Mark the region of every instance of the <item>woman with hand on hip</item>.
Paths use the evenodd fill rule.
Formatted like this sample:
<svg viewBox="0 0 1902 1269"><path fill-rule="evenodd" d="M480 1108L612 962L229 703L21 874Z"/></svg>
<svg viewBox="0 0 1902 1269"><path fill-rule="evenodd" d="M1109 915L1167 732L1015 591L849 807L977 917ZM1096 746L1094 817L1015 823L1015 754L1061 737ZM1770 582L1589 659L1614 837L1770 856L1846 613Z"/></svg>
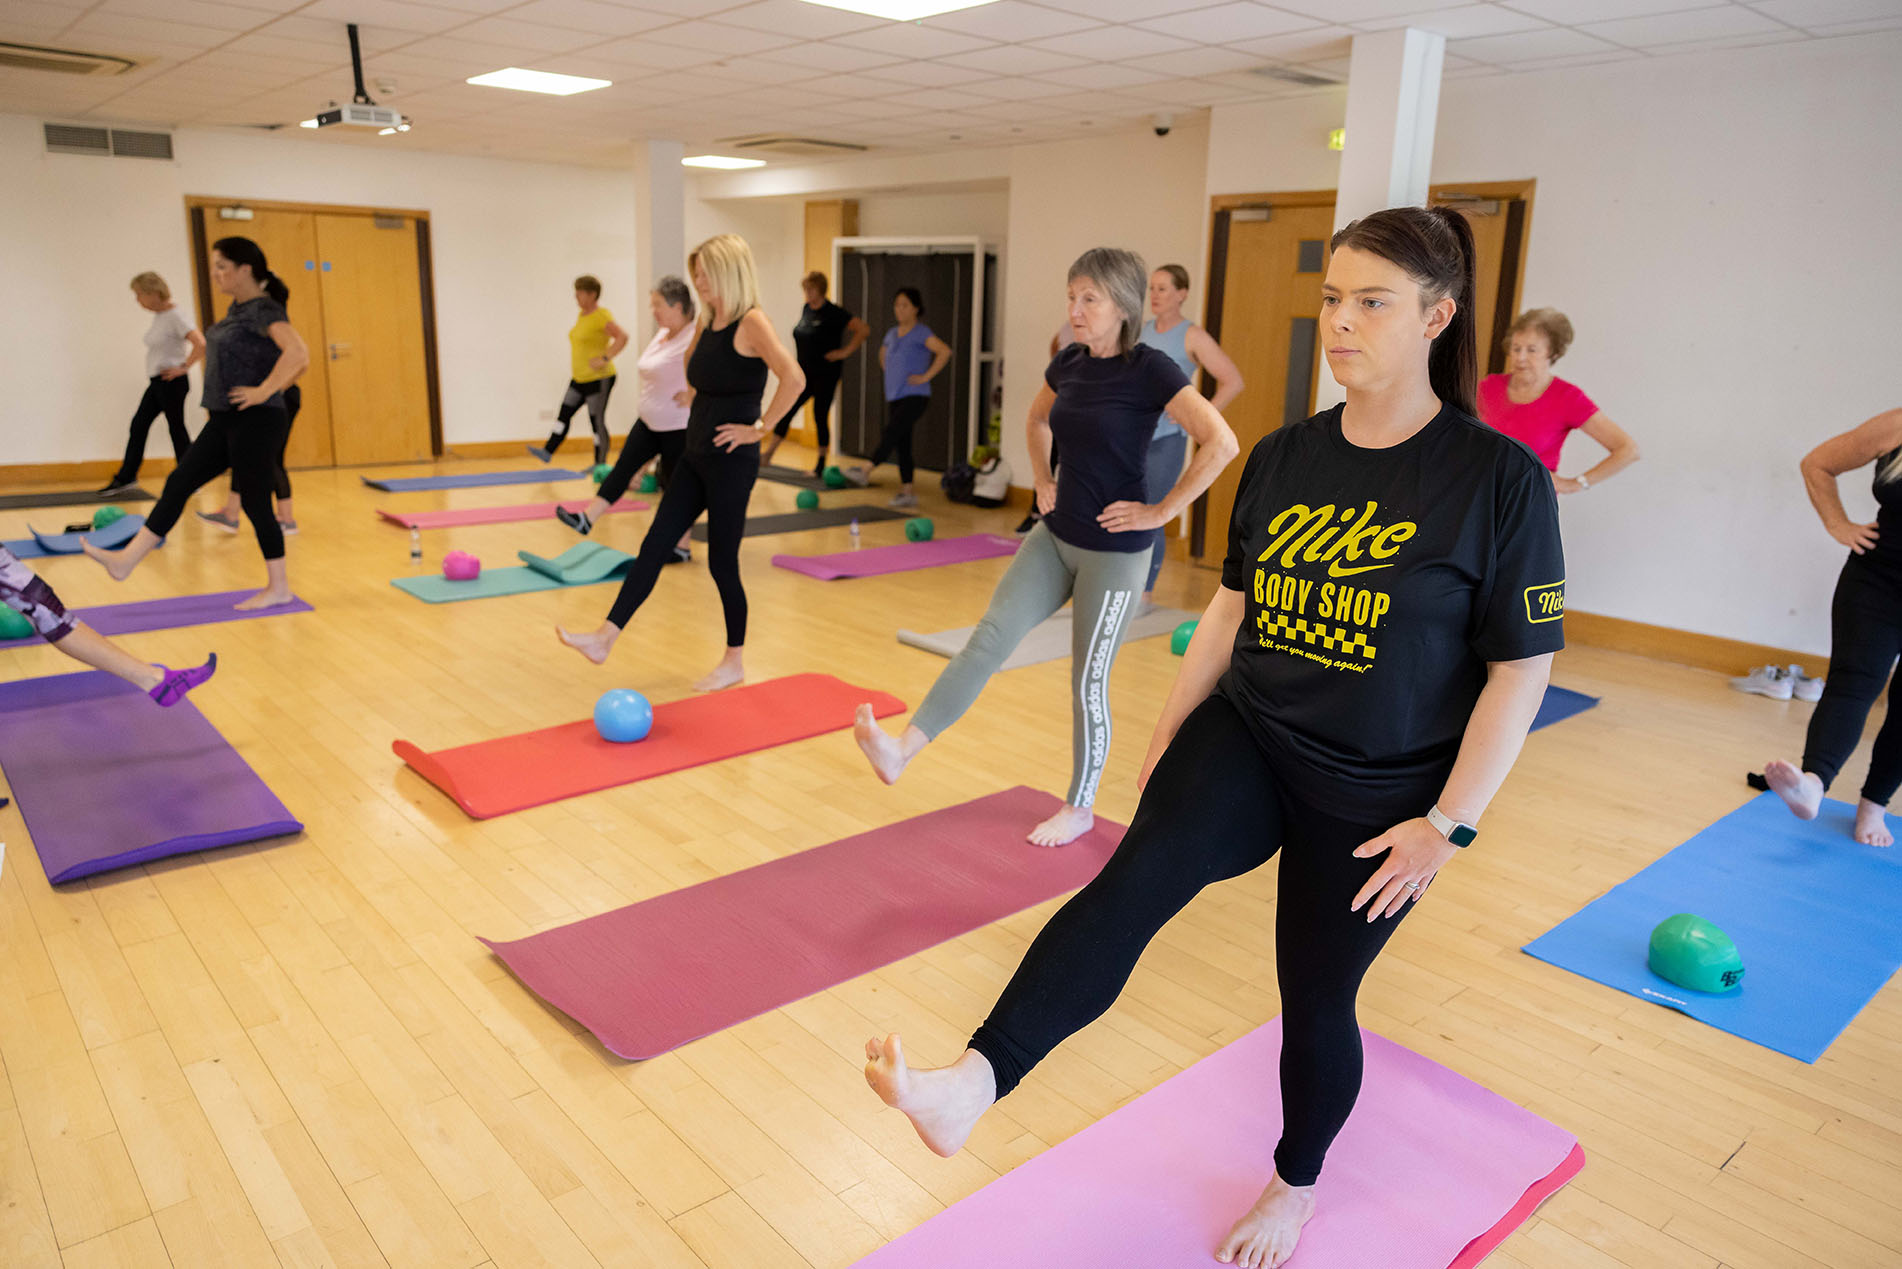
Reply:
<svg viewBox="0 0 1902 1269"><path fill-rule="evenodd" d="M1554 489L1561 494L1582 492L1618 473L1641 457L1636 442L1575 385L1554 375L1553 364L1563 356L1574 339L1573 327L1563 312L1543 307L1523 313L1511 326L1507 339L1509 374L1488 375L1480 381L1476 396L1480 419L1529 446L1552 474ZM1580 430L1610 452L1603 460L1575 478L1557 474L1562 445L1573 430Z"/></svg>
<svg viewBox="0 0 1902 1269"><path fill-rule="evenodd" d="M843 363L861 347L871 331L867 323L828 298L829 280L823 272L812 271L801 281L805 301L793 333L797 359L807 382L801 397L764 444L761 462L770 464L800 407L810 400L817 443L817 456L812 475L822 477L830 444L830 418L835 394L843 375Z"/></svg>
<svg viewBox="0 0 1902 1269"><path fill-rule="evenodd" d="M893 300L895 324L883 337L879 354L888 414L877 446L867 462L845 470L847 479L860 486L868 485L871 471L889 458L896 457L901 481L900 492L890 500L891 507L906 508L917 506L914 490L913 430L930 405L931 382L950 360L953 350L922 322L924 305L921 293L914 287L900 287Z"/></svg>
<svg viewBox="0 0 1902 1269"><path fill-rule="evenodd" d="M136 485L151 425L161 414L166 420L176 461L182 461L191 441L184 420L190 386L187 372L204 357L204 338L174 302L168 286L159 274L147 271L136 275L130 283L136 303L155 316L144 338L147 387L131 421L127 448L118 471L97 493L103 497L117 497Z"/></svg>
<svg viewBox="0 0 1902 1269"><path fill-rule="evenodd" d="M573 415L586 403L594 436L594 461L597 466L606 462L611 443L607 415L608 402L617 378L613 360L629 343L629 334L614 321L612 313L599 305L602 288L600 281L592 275L582 275L574 280L574 295L580 313L569 333L571 348L571 379L557 413L557 425L544 445L527 447L530 454L547 464L568 435Z"/></svg>

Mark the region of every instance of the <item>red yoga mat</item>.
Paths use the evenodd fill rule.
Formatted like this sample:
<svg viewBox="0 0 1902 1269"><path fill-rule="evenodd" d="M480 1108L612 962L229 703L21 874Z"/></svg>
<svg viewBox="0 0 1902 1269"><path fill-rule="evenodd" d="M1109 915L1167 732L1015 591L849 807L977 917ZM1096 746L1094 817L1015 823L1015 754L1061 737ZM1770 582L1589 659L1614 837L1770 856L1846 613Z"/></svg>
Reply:
<svg viewBox="0 0 1902 1269"><path fill-rule="evenodd" d="M584 510L590 499L416 512L395 512L383 507L376 510L379 517L405 528L428 529L530 521L553 517L557 507L576 512ZM608 514L647 510L649 504L635 500L623 499L609 506Z"/></svg>
<svg viewBox="0 0 1902 1269"><path fill-rule="evenodd" d="M485 942L531 990L590 1029L610 1052L634 1060L648 1058L840 983L1071 890L1093 878L1121 839L1124 827L1099 819L1092 831L1063 848L1042 848L1025 841L1026 830L1058 809L1056 796L1018 787L783 858L512 942Z"/></svg>
<svg viewBox="0 0 1902 1269"><path fill-rule="evenodd" d="M392 744L396 755L475 818L484 819L847 728L858 705L870 702L878 718L902 713L906 706L898 698L821 674L800 674L654 706L652 728L644 741L622 744L602 740L591 719L430 753L403 739Z"/></svg>

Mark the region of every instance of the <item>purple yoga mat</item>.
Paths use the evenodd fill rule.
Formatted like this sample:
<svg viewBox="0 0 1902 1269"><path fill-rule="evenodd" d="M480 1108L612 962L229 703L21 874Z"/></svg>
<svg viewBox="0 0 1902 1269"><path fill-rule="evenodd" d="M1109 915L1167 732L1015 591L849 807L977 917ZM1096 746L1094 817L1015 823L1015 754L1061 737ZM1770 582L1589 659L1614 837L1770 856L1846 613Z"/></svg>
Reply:
<svg viewBox="0 0 1902 1269"><path fill-rule="evenodd" d="M146 693L105 672L92 672L0 684L0 762L49 880L56 883L174 855L299 832L302 826L189 700L161 709Z"/></svg>
<svg viewBox="0 0 1902 1269"><path fill-rule="evenodd" d="M1279 1017L1165 1082L858 1262L861 1269L1027 1269L1075 1265L1141 1266L1145 1269L1203 1269L1274 1171L1273 1151L1283 1128L1277 1078L1282 1025ZM1476 1264L1582 1163L1573 1135L1402 1046L1364 1030L1365 1068L1361 1099L1330 1151L1316 1192L1317 1207L1285 1269L1438 1269Z"/></svg>
<svg viewBox="0 0 1902 1269"><path fill-rule="evenodd" d="M298 598L289 604L260 610L237 611L234 605L256 592L250 589L227 592L171 597L153 600L70 610L70 614L106 637L312 611L312 605ZM43 641L36 634L21 639L0 641L0 649L37 645Z"/></svg>
<svg viewBox="0 0 1902 1269"><path fill-rule="evenodd" d="M1123 826L1104 821L1069 846L1053 849L1028 844L1025 833L1060 806L1053 795L1018 787L753 867L512 942L484 941L529 988L591 1030L612 1053L631 1059L648 1058L842 982L1081 886L1095 875L1121 838Z"/></svg>
<svg viewBox="0 0 1902 1269"><path fill-rule="evenodd" d="M1013 537L991 534L976 534L965 536L813 556L775 555L771 561L773 565L824 580L871 576L1012 555L1018 550L1019 540Z"/></svg>

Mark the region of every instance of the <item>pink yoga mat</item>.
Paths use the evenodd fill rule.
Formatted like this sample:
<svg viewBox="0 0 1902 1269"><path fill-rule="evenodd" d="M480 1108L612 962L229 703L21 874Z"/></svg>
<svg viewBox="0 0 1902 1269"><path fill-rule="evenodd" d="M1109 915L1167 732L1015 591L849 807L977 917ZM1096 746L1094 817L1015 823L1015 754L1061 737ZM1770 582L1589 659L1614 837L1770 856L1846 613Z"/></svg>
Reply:
<svg viewBox="0 0 1902 1269"><path fill-rule="evenodd" d="M1235 1220L1251 1206L1270 1176L1282 1122L1277 1083L1282 1020L1278 1018L1205 1059L858 1262L865 1269L1042 1269L1075 1264L1204 1269ZM1318 1207L1286 1269L1468 1269L1487 1254L1583 1165L1574 1136L1422 1056L1363 1030L1366 1060L1361 1100L1329 1154L1317 1193Z"/></svg>
<svg viewBox="0 0 1902 1269"><path fill-rule="evenodd" d="M1019 540L1013 537L990 534L976 534L965 536L812 556L774 555L771 561L773 565L824 580L871 576L1012 555L1018 550Z"/></svg>
<svg viewBox="0 0 1902 1269"><path fill-rule="evenodd" d="M1092 879L1120 840L1124 827L1099 819L1092 831L1062 849L1040 848L1025 841L1026 831L1058 808L1056 796L1018 787L783 858L512 942L485 942L530 989L586 1026L613 1053L633 1060L647 1058L797 1000L1071 890Z"/></svg>
<svg viewBox="0 0 1902 1269"><path fill-rule="evenodd" d="M499 523L520 522L553 517L557 506L576 513L585 509L590 499L416 512L395 512L385 508L377 508L377 516L406 528L429 529ZM609 508L608 514L646 510L650 504L636 500L622 499Z"/></svg>

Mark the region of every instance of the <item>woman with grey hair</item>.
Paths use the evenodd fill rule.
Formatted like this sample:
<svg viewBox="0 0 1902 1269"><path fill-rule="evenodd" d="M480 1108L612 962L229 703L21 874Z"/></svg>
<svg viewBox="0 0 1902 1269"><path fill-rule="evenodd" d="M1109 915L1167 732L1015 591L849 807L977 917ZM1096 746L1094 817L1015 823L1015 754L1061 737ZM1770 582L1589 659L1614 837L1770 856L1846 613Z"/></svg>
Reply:
<svg viewBox="0 0 1902 1269"><path fill-rule="evenodd" d="M1073 599L1073 772L1063 808L1029 832L1029 841L1042 846L1063 846L1091 828L1093 803L1110 744L1109 675L1145 581L1153 534L1203 493L1240 448L1226 421L1163 353L1140 343L1148 273L1140 256L1125 250L1098 247L1082 254L1068 271L1069 322L1076 341L1054 356L1028 415L1028 441L1041 522L1029 532L966 646L947 666L901 736L892 736L875 723L870 705L860 706L854 733L878 777L893 784L914 756L960 717L1028 632ZM1166 411L1197 442L1196 457L1159 502L1145 502L1146 456L1158 415ZM1063 461L1059 476L1051 476L1052 441L1061 445Z"/></svg>

